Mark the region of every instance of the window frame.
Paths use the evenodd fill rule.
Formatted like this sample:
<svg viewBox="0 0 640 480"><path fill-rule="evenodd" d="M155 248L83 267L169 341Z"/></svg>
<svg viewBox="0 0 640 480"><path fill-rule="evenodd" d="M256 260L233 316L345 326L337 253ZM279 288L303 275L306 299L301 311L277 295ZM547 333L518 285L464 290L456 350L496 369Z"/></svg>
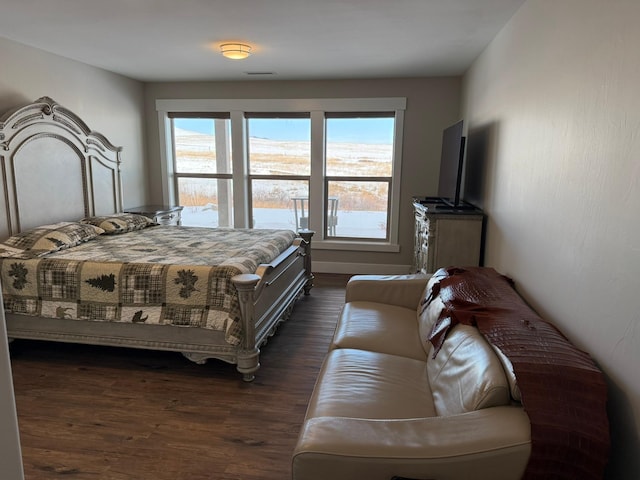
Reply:
<svg viewBox="0 0 640 480"><path fill-rule="evenodd" d="M253 213L253 191L254 181L267 180L306 182L309 189L311 182L311 171L307 174L260 174L251 172L251 152L250 141L245 142L248 165L246 176L248 185L249 199L249 223L253 229L255 223ZM245 126L249 138L251 134L250 120L255 119L300 119L309 120L309 126L311 129L311 119L310 112L283 112L244 112ZM308 143L311 144L311 138ZM311 157L308 162L311 163Z"/></svg>
<svg viewBox="0 0 640 480"><path fill-rule="evenodd" d="M325 194L324 199L326 203L324 210L324 221L326 226L328 215L328 209L329 185L331 182L376 183L386 183L388 192L387 199L387 205L388 219L384 239L370 239L358 237L334 236L326 234L325 238L332 240L339 240L356 241L361 240L366 241L388 243L391 233L391 200L393 176L393 157L392 159L392 173L388 176L382 176L358 175L354 176L348 175L327 174L327 163L324 164L324 188ZM350 119L375 118L393 118L395 123L395 114L391 112L324 112L324 116L325 128L327 128L327 121L334 119ZM327 139L325 135L325 149L327 144ZM395 142L395 136L396 132L394 132L394 144Z"/></svg>
<svg viewBox="0 0 640 480"><path fill-rule="evenodd" d="M185 119L192 118L212 120L215 124L215 132L218 132L220 125L223 130L230 129L230 124L222 126L220 122L225 122L230 119L228 113L210 112L183 112L179 113L169 113L168 120L170 124L171 136L171 154L173 174L172 186L174 194L174 198L167 204L173 205L178 203L178 194L180 179L185 178L212 180L223 180L233 182L233 165L231 165L231 173L209 173L181 172L177 171L177 162L174 121L176 119ZM217 226L226 226L220 224ZM217 194L220 195L219 189ZM233 196L232 188L231 195ZM216 155L218 153L216 148ZM232 196L232 203L234 203Z"/></svg>
<svg viewBox="0 0 640 480"><path fill-rule="evenodd" d="M228 112L231 124L234 206L234 228L249 228L251 221L249 206L250 185L248 168L246 115L252 113L310 113L311 125L311 170L309 188L310 212L310 228L321 234L314 238L313 247L318 249L399 252L399 223L402 146L406 97L382 97L378 98L303 98L279 99L156 99L159 131L162 191L163 203L174 204L176 196L171 117L179 117L181 113L210 113ZM340 112L348 113L367 112L394 112L395 123L391 181L389 200L389 237L387 241L378 241L358 238L350 239L336 237L326 238L324 228L326 203L325 196L327 178L324 171L325 137L325 114L335 114Z"/></svg>

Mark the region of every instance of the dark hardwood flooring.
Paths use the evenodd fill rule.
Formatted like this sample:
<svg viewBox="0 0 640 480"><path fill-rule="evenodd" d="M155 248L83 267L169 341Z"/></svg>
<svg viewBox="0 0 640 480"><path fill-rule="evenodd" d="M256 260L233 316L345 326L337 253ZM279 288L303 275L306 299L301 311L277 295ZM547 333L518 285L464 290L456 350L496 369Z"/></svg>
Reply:
<svg viewBox="0 0 640 480"><path fill-rule="evenodd" d="M349 276L319 274L310 295L297 302L291 319L280 326L277 332L262 349L261 367L252 383L244 383L233 365L212 359L205 365L193 364L177 353L16 340L11 346L13 376L26 480L55 479L128 479L187 480L209 479L276 480L289 479L291 456L314 383L334 329L337 316L344 299L344 286Z"/></svg>

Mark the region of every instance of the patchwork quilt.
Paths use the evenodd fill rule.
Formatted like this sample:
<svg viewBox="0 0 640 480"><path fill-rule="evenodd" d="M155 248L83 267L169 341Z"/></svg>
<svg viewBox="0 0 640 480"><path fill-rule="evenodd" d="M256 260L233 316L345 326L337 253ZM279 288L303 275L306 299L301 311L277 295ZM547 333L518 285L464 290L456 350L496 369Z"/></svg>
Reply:
<svg viewBox="0 0 640 480"><path fill-rule="evenodd" d="M125 322L197 327L224 331L228 344L239 345L242 334L238 295L231 281L233 275L255 272L259 264L270 262L291 245L296 235L292 231L248 229L214 229L195 227L157 226L118 235L102 235L76 246L36 258L0 258L0 268L5 312L45 317L114 322Z"/></svg>

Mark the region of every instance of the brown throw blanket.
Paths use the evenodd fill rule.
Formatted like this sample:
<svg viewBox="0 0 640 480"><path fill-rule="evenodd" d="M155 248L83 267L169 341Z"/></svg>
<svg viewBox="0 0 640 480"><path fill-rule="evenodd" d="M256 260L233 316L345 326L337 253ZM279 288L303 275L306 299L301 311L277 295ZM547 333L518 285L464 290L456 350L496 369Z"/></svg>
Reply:
<svg viewBox="0 0 640 480"><path fill-rule="evenodd" d="M436 275L444 277L434 287L432 298L439 293L445 306L434 328L430 339L437 353L449 329L459 323L476 326L491 343L502 351L511 361L521 394L523 405L530 419L532 448L524 479L602 479L609 454L609 426L606 411L607 391L603 375L588 354L577 349L553 326L538 316L523 300L514 289L512 281L491 268L476 267L452 268L438 270Z"/></svg>

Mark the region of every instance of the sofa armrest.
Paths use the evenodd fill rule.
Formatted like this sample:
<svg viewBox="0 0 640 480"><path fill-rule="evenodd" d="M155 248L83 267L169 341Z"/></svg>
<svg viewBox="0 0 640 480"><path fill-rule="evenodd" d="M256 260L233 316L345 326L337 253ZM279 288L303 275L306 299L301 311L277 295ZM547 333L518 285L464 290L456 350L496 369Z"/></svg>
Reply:
<svg viewBox="0 0 640 480"><path fill-rule="evenodd" d="M454 416L410 419L381 420L331 417L316 417L305 421L293 456L292 475L294 480L347 480L364 477L369 480L389 480L394 476L424 479L447 479L473 478L499 480L521 479L530 455L530 426L528 417L521 407L504 406L485 409Z"/></svg>
<svg viewBox="0 0 640 480"><path fill-rule="evenodd" d="M407 275L356 275L350 278L347 284L345 298L346 303L354 301L368 301L382 303L404 307L417 310L418 305L431 275L417 274L411 274Z"/></svg>

